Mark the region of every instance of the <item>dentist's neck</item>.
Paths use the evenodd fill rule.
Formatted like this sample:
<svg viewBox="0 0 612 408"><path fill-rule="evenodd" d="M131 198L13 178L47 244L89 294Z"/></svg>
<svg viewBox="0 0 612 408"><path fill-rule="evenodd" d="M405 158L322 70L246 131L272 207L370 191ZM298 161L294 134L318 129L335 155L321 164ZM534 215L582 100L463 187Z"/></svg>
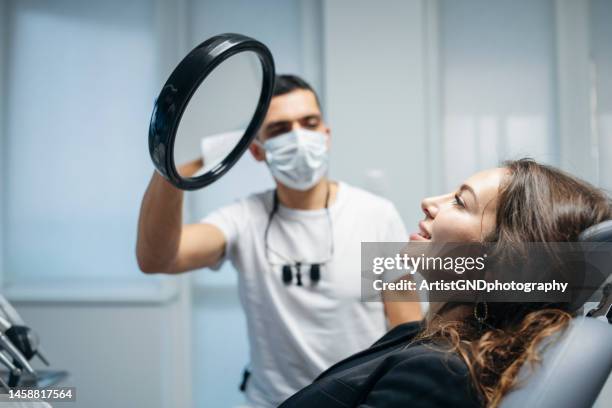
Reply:
<svg viewBox="0 0 612 408"><path fill-rule="evenodd" d="M329 188L329 205L330 207L335 200L338 188L337 183L331 182L325 177L324 177L314 186L308 190L302 191L291 189L278 182L277 185L277 192L280 203L286 207L294 209L307 210L313 210L325 208L328 191Z"/></svg>

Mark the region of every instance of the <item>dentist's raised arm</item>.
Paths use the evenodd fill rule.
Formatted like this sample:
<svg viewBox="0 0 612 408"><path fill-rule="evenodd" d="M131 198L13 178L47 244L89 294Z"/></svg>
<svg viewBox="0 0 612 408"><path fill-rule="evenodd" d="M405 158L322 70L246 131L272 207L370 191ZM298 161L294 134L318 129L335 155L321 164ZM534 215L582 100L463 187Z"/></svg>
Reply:
<svg viewBox="0 0 612 408"><path fill-rule="evenodd" d="M139 268L145 273L166 273L173 274L214 265L220 260L225 250L226 243L223 233L215 226L208 224L198 224L182 225L183 191L173 186L159 174L155 172L144 195L140 211L136 252ZM181 175L188 176L195 174L203 165L202 158L182 165L178 170Z"/></svg>

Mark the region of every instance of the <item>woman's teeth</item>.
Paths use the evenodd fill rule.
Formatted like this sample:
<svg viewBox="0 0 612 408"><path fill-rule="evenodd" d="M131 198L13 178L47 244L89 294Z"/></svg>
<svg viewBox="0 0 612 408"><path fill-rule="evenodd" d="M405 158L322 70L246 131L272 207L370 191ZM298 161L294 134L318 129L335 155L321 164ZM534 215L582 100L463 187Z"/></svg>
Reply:
<svg viewBox="0 0 612 408"><path fill-rule="evenodd" d="M410 239L413 240L417 240L421 241L425 240L429 241L430 239L427 235L421 232L415 232L410 235Z"/></svg>

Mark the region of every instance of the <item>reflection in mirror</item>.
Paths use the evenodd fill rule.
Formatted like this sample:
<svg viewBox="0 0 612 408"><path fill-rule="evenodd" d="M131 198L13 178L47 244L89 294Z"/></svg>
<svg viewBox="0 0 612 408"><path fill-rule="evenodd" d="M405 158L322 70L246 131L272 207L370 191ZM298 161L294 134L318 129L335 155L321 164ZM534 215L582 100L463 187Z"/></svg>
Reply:
<svg viewBox="0 0 612 408"><path fill-rule="evenodd" d="M230 57L214 69L194 93L185 110L176 133L174 148L174 160L178 173L184 178L200 176L215 168L231 152L241 139L256 109L261 91L263 76L262 67L259 59L255 53L246 50Z"/></svg>

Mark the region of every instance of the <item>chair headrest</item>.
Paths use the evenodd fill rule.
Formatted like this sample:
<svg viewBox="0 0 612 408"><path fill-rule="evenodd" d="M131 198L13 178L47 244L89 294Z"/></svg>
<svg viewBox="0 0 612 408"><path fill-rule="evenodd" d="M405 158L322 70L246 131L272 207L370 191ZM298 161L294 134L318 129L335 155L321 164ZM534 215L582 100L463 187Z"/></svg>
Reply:
<svg viewBox="0 0 612 408"><path fill-rule="evenodd" d="M588 228L579 235L578 240L582 242L612 242L612 220L608 220L592 226Z"/></svg>
<svg viewBox="0 0 612 408"><path fill-rule="evenodd" d="M578 240L582 242L612 242L612 220L607 220L588 228L580 234ZM597 317L602 316L607 317L608 322L612 324L612 307L611 300L612 282L605 283L609 280L609 269L608 274L604 279L603 286L601 287L602 293L602 297L598 305L587 313L587 316Z"/></svg>

